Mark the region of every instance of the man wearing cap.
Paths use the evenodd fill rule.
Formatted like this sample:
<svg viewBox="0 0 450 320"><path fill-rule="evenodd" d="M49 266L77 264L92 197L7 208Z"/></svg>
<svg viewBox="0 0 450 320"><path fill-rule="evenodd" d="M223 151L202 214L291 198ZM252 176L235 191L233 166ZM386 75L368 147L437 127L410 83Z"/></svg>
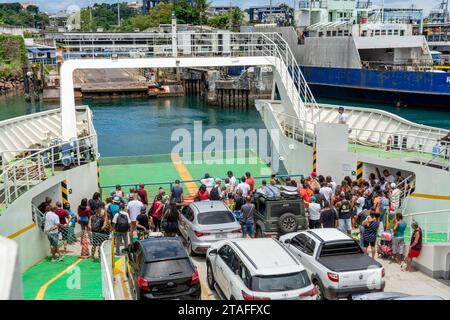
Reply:
<svg viewBox="0 0 450 320"><path fill-rule="evenodd" d="M316 198L315 196L311 196L310 198L311 202L310 201L308 209L309 215L309 227L310 229L321 228L320 218L321 214L320 215L321 206L320 204L316 202Z"/></svg>
<svg viewBox="0 0 450 320"><path fill-rule="evenodd" d="M117 213L119 213L121 201L119 196L114 196L111 204L109 207L110 219L112 220Z"/></svg>

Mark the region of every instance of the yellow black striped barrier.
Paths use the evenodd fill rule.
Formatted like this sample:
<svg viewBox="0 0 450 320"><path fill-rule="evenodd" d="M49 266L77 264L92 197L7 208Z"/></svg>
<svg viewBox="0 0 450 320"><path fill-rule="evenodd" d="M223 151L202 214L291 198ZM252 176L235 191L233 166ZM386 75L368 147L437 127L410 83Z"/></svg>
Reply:
<svg viewBox="0 0 450 320"><path fill-rule="evenodd" d="M65 204L69 202L68 199L68 193L67 180L63 180L61 183L61 188L62 200L63 204Z"/></svg>
<svg viewBox="0 0 450 320"><path fill-rule="evenodd" d="M98 188L98 192L100 192L100 169L99 160L96 161L97 165L97 172Z"/></svg>
<svg viewBox="0 0 450 320"><path fill-rule="evenodd" d="M363 163L361 161L357 161L357 166L356 175L357 181L360 181L363 177Z"/></svg>
<svg viewBox="0 0 450 320"><path fill-rule="evenodd" d="M316 173L317 173L317 152L316 147L314 144L313 151L313 169L312 171Z"/></svg>

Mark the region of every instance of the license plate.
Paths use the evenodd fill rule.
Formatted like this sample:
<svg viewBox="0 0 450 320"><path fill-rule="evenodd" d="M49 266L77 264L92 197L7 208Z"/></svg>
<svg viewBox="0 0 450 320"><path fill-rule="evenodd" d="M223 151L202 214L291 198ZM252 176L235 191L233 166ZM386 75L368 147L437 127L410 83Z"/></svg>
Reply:
<svg viewBox="0 0 450 320"><path fill-rule="evenodd" d="M216 239L225 239L227 238L227 234L223 233L218 233L220 234L216 234Z"/></svg>
<svg viewBox="0 0 450 320"><path fill-rule="evenodd" d="M352 300L367 300L367 294L355 294L353 295L352 296Z"/></svg>

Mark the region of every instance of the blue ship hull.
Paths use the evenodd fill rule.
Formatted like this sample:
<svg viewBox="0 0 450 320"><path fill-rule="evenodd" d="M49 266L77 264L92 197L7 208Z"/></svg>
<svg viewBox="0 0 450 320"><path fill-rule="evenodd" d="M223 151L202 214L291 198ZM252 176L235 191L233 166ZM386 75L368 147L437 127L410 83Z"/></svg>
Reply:
<svg viewBox="0 0 450 320"><path fill-rule="evenodd" d="M385 103L395 105L440 108L450 109L450 73L418 72L385 71L323 67L301 67L304 76L311 88L314 95L318 97L379 103Z"/></svg>

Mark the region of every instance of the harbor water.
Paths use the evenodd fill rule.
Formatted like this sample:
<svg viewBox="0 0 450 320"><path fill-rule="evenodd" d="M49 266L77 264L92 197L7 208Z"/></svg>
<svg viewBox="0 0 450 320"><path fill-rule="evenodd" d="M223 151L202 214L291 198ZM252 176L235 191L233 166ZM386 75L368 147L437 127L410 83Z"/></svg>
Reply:
<svg viewBox="0 0 450 320"><path fill-rule="evenodd" d="M197 96L150 99L126 99L85 101L84 104L89 105L94 115L94 123L98 136L100 152L103 157L161 154L168 154L176 142L170 143L172 132L177 129L182 128L192 132L194 121L201 121L203 132L210 128L217 128L223 132L227 129L241 128L245 130L250 128L263 129L264 125L258 113L254 107L247 110L222 108L207 105ZM390 106L375 104L366 104L326 99L318 99L320 103L354 106L381 109L395 114L417 123L446 129L450 129L450 113L446 111L435 110L431 109L426 110L417 108L398 108ZM32 103L26 102L22 95L0 96L0 120L51 109L59 107L57 103Z"/></svg>

